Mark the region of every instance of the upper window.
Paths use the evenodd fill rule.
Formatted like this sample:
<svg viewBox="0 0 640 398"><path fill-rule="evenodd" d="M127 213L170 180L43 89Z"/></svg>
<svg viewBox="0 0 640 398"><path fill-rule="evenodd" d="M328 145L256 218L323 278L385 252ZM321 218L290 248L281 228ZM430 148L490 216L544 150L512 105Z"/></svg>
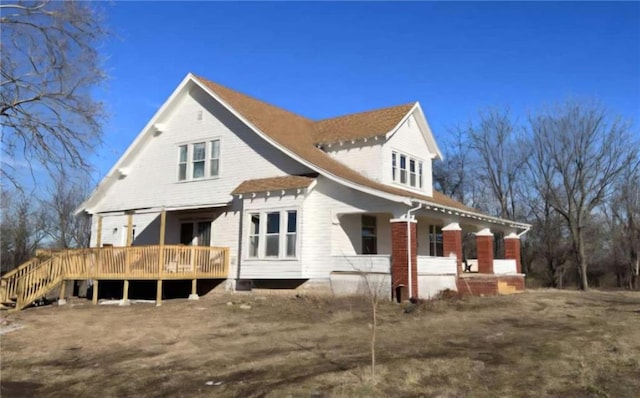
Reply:
<svg viewBox="0 0 640 398"><path fill-rule="evenodd" d="M207 142L200 142L191 144L187 144L179 146L178 177L179 181L203 179L209 177L218 177L220 168L220 140L214 140Z"/></svg>
<svg viewBox="0 0 640 398"><path fill-rule="evenodd" d="M294 209L288 211L280 211L261 213L253 213L249 214L250 221L248 238L249 240L249 258L296 258L297 217L297 213Z"/></svg>
<svg viewBox="0 0 640 398"><path fill-rule="evenodd" d="M392 181L402 184L422 189L423 187L423 163L421 160L393 151L392 154Z"/></svg>

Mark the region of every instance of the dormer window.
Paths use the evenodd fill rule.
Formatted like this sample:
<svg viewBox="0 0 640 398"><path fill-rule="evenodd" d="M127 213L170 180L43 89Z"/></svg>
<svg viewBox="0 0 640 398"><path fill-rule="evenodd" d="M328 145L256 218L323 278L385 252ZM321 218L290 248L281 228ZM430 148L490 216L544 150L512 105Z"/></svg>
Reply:
<svg viewBox="0 0 640 398"><path fill-rule="evenodd" d="M419 159L394 151L392 153L392 181L398 183L412 187L423 189L423 161Z"/></svg>

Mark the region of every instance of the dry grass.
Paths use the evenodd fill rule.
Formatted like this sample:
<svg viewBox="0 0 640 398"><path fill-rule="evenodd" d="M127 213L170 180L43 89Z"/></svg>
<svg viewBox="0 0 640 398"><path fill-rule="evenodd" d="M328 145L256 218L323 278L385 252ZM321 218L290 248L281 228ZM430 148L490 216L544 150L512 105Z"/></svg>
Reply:
<svg viewBox="0 0 640 398"><path fill-rule="evenodd" d="M363 300L256 296L213 293L197 302L172 299L158 308L147 303L126 307L94 307L80 300L64 307L35 308L8 316L8 323L25 327L2 335L2 397L23 396L69 397L74 396L151 397L155 396L330 397L424 396L436 397L636 397L640 388L640 295L622 292L580 292L541 290L512 296L489 298L451 299L423 304L408 315L400 305L382 302L379 309L377 380L371 380L368 365L368 308ZM249 311L225 304L229 301L251 303Z"/></svg>

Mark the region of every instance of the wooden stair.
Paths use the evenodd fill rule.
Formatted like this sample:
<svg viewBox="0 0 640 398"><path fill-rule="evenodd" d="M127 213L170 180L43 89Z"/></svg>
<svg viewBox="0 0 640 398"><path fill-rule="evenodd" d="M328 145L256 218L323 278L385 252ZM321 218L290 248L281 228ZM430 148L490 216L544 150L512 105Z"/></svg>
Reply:
<svg viewBox="0 0 640 398"><path fill-rule="evenodd" d="M63 279L63 270L60 262L53 260L56 256L54 253L52 256L40 257L36 257L23 264L17 268L2 276L0 280L0 303L4 309L9 309L20 310L28 306L35 301L44 296L59 285Z"/></svg>

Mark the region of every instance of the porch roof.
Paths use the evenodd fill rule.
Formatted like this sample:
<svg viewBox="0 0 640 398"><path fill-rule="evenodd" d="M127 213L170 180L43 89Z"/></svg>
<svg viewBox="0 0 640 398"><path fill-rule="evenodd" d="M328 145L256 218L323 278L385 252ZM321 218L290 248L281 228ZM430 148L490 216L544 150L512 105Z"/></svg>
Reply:
<svg viewBox="0 0 640 398"><path fill-rule="evenodd" d="M248 180L244 181L232 191L232 195L280 190L308 188L315 180L315 178L303 176L280 176L278 177L274 177Z"/></svg>

